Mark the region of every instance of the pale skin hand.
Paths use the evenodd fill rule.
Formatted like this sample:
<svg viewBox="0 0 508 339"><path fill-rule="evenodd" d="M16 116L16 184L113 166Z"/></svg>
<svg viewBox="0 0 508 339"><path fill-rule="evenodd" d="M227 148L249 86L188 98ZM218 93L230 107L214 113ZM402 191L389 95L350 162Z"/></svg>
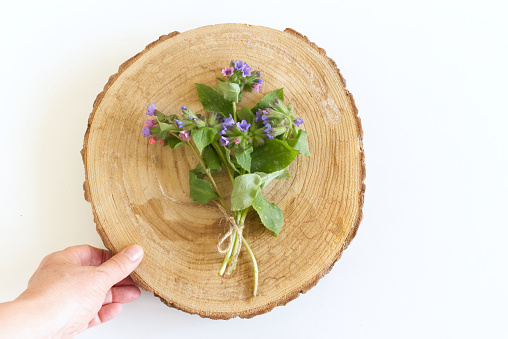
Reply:
<svg viewBox="0 0 508 339"><path fill-rule="evenodd" d="M122 304L133 301L139 298L140 290L128 275L141 263L143 251L139 245L130 246L111 258L110 252L85 245L66 248L68 249L53 253L44 258L36 271L29 281L27 289L15 301L0 304L0 338L64 338L71 337L91 327L113 319L122 311Z"/></svg>

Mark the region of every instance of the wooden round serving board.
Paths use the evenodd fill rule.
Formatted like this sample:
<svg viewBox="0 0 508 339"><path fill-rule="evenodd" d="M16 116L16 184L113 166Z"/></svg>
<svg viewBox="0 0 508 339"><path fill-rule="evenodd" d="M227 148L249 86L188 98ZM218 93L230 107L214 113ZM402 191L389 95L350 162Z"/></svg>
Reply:
<svg viewBox="0 0 508 339"><path fill-rule="evenodd" d="M268 28L238 24L222 24L195 29L184 33L173 32L148 45L146 49L120 66L118 73L111 76L102 93L97 96L89 121L82 152L86 176L84 187L86 200L91 203L97 229L106 247L114 253L135 242L145 249L145 257L132 276L143 289L151 291L167 305L201 316L217 319L237 317L253 317L285 304L311 288L328 272L354 237L362 217L365 171L361 124L354 102L336 65L323 50L291 28L283 32ZM188 170L196 166L196 161L186 147L173 150L158 144L150 145L140 132L146 118L145 107L154 101L161 112L179 114L179 106L186 105L195 112L203 114L194 83L216 84L222 70L232 59L245 61L255 70L260 70L264 81L262 93L245 93L238 107L251 107L270 91L284 86L285 102L294 104L296 114L303 118L312 157L298 156L290 167L291 178L272 182L263 192L267 199L279 205L284 212L285 224L278 238L262 227L258 217L248 216L244 233L259 263L259 288L257 297L252 298L253 278L252 263L244 250L240 256L238 267L231 276L221 277L217 274L224 256L217 252L217 241L225 231L225 224L214 204L199 205L189 198ZM224 177L218 179L227 191L228 179Z"/></svg>

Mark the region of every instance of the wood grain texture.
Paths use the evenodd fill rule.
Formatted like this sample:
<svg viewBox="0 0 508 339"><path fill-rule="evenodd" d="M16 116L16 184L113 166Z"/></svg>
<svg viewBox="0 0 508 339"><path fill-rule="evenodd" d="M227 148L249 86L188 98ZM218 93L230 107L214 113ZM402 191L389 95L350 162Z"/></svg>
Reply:
<svg viewBox="0 0 508 339"><path fill-rule="evenodd" d="M97 229L106 247L114 253L133 243L140 244L145 250L145 259L131 276L144 289L152 292L168 305L200 316L218 319L237 317L253 317L285 304L311 288L329 271L356 234L362 215L365 171L361 124L356 106L336 65L323 50L296 31L288 28L283 32L263 27L237 24L223 24L203 27L183 33L173 32L148 45L145 50L121 65L117 74L111 76L102 93L97 96L89 120L82 153L86 176L84 184L85 197L91 204ZM202 110L195 88L196 82L212 85L232 58L242 60L261 72L264 79L263 94L283 86L287 102L294 103L296 114L303 118L312 157L300 157L290 166L291 178L272 182L264 191L266 198L282 207L286 223L277 239L264 228L257 217L247 217L245 234L257 258L260 271L258 297L252 298L252 266L247 254L243 250L237 269L230 277L220 277L217 273L223 258L216 249L219 236L225 232L225 225L213 204L201 205L194 203L189 196L187 171L197 163L185 148L173 149L150 144L140 133L148 104L156 101L158 109L166 113L179 113L179 106L186 105L196 113ZM252 106L262 97L262 93L244 94L239 107ZM226 192L230 188L227 177L217 179Z"/></svg>

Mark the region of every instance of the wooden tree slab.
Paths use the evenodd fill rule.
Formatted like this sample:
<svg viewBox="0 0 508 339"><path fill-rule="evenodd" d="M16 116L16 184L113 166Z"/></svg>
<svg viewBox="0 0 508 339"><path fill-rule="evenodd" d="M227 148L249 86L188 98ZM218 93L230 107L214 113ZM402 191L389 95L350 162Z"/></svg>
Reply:
<svg viewBox="0 0 508 339"><path fill-rule="evenodd" d="M106 247L114 253L135 242L145 249L145 259L131 276L144 289L152 292L168 305L203 317L226 319L234 317L252 317L284 304L313 287L331 268L354 237L362 217L365 172L361 125L354 102L336 65L323 50L290 28L283 32L263 27L234 24L225 24L199 28L181 34L173 32L148 45L146 49L120 66L118 73L111 76L102 93L97 96L89 121L82 152L86 176L84 187L86 200L91 203L97 229ZM247 218L245 234L257 258L260 271L258 297L252 298L253 273L250 260L243 250L237 270L229 277L220 277L217 273L224 257L217 252L217 240L226 230L220 214L213 204L198 205L189 198L188 170L196 165L193 155L184 148L173 150L158 144L150 145L141 133L147 105L156 102L158 109L168 114L179 113L180 106L186 105L196 113L202 109L195 88L195 82L213 85L222 70L232 59L245 61L261 72L265 82L261 93L246 93L238 107L253 106L265 93L283 86L287 102L294 104L296 113L303 118L312 158L299 156L290 168L291 178L272 182L264 191L264 195L284 210L285 224L278 238L262 227L257 217ZM228 179L219 177L220 184L227 191Z"/></svg>

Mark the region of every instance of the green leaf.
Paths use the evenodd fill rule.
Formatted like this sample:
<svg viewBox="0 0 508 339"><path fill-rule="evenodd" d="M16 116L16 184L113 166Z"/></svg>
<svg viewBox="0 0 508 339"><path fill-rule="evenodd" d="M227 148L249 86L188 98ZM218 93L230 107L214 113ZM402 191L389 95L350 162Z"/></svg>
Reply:
<svg viewBox="0 0 508 339"><path fill-rule="evenodd" d="M200 163L193 169L189 171L193 173L200 179L204 179L203 178L206 174L206 172Z"/></svg>
<svg viewBox="0 0 508 339"><path fill-rule="evenodd" d="M270 173L256 172L255 174L259 175L262 179L262 183L261 188L262 189L266 186L274 179L285 179L290 177L290 173L288 169L283 169L278 171Z"/></svg>
<svg viewBox="0 0 508 339"><path fill-rule="evenodd" d="M194 141L198 149L199 153L201 153L204 148L212 142L217 132L215 129L208 127L204 127L196 130L192 130L191 134Z"/></svg>
<svg viewBox="0 0 508 339"><path fill-rule="evenodd" d="M168 131L170 130L170 126L172 125L165 123L160 122L162 123L159 123L159 124L161 131Z"/></svg>
<svg viewBox="0 0 508 339"><path fill-rule="evenodd" d="M246 107L238 111L237 112L237 116L239 121L244 120L251 124L253 123L255 116L252 112L248 107Z"/></svg>
<svg viewBox="0 0 508 339"><path fill-rule="evenodd" d="M277 237L283 225L284 221L283 213L281 209L276 205L266 200L266 198L259 192L254 200L252 204L253 207L257 212L264 226L271 231L275 233Z"/></svg>
<svg viewBox="0 0 508 339"><path fill-rule="evenodd" d="M201 84L196 84L197 90L199 98L206 112L216 111L214 112L218 113L222 113L223 116L229 116L229 114L233 114L233 107L231 102L226 100L222 94L217 92L212 88L208 86Z"/></svg>
<svg viewBox="0 0 508 339"><path fill-rule="evenodd" d="M239 100L240 87L239 85L235 83L226 82L222 82L215 86L214 87L219 93L223 94L224 98L225 99L229 101L237 103Z"/></svg>
<svg viewBox="0 0 508 339"><path fill-rule="evenodd" d="M251 172L258 172L271 173L286 168L295 158L298 152L289 146L286 142L276 139L270 139L265 141L265 144L255 149L251 156L252 160L251 167Z"/></svg>
<svg viewBox="0 0 508 339"><path fill-rule="evenodd" d="M209 170L213 173L217 173L220 172L221 168L221 162L219 156L211 146L208 146L204 148L202 156L206 167Z"/></svg>
<svg viewBox="0 0 508 339"><path fill-rule="evenodd" d="M217 77L216 79L220 81L220 82L224 82L227 81L222 78L218 77Z"/></svg>
<svg viewBox="0 0 508 339"><path fill-rule="evenodd" d="M250 172L251 166L251 152L252 154L254 148L250 147L235 153L236 161L237 159L238 164L247 171Z"/></svg>
<svg viewBox="0 0 508 339"><path fill-rule="evenodd" d="M234 171L239 172L235 165L231 160L231 150L225 147L222 148L225 150L225 155L226 161L227 161L229 165Z"/></svg>
<svg viewBox="0 0 508 339"><path fill-rule="evenodd" d="M284 101L283 90L283 88L281 88L273 91L265 95L260 102L257 103L252 110L252 112L257 112L258 109L264 109L268 108L273 101L277 98L281 100L282 101Z"/></svg>
<svg viewBox="0 0 508 339"><path fill-rule="evenodd" d="M233 211L242 210L250 206L258 193L260 191L260 187L262 183L261 177L256 174L244 174L236 177L233 184L233 188L231 196L231 208Z"/></svg>
<svg viewBox="0 0 508 339"><path fill-rule="evenodd" d="M185 145L185 143L180 141L180 139L176 138L169 138L165 140L164 146L165 146L169 145L172 149L176 149L177 148Z"/></svg>
<svg viewBox="0 0 508 339"><path fill-rule="evenodd" d="M167 137L168 131L166 130L165 130L161 131L161 132L157 134L156 139L159 140L163 140Z"/></svg>
<svg viewBox="0 0 508 339"><path fill-rule="evenodd" d="M150 130L151 134L157 134L161 132L161 130L159 126L153 126L149 128L151 129Z"/></svg>
<svg viewBox="0 0 508 339"><path fill-rule="evenodd" d="M307 139L307 132L303 130L300 129L296 137L287 141L289 146L290 146L296 150L301 154L305 156L311 156L310 152L309 151Z"/></svg>
<svg viewBox="0 0 508 339"><path fill-rule="evenodd" d="M160 122L162 123L159 123L160 130L163 131L173 132L174 133L179 131L179 130L176 126L172 124L164 123Z"/></svg>
<svg viewBox="0 0 508 339"><path fill-rule="evenodd" d="M218 198L217 193L213 189L211 183L202 179L199 179L197 175L193 171L189 171L189 175L190 195L193 200L199 203L203 204Z"/></svg>

